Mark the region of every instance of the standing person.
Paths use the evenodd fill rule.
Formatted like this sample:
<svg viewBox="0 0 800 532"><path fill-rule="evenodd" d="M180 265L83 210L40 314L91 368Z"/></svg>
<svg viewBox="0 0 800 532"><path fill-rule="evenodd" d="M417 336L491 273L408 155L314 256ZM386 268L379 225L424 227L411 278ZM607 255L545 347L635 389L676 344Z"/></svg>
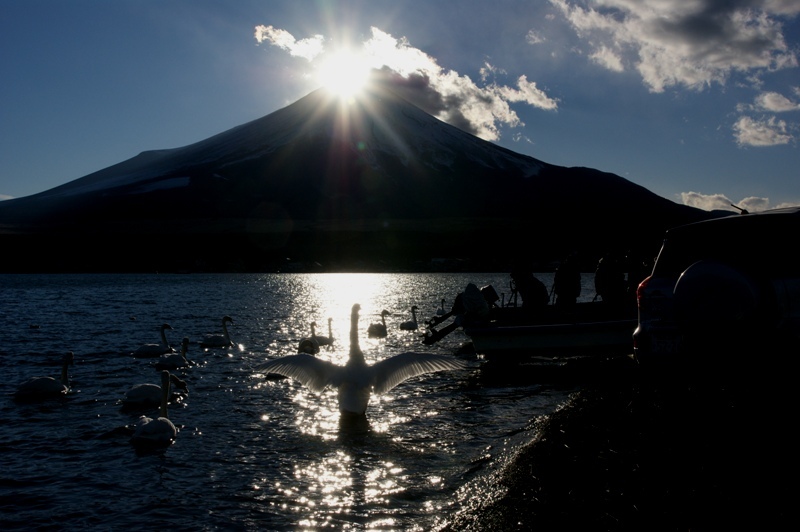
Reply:
<svg viewBox="0 0 800 532"><path fill-rule="evenodd" d="M561 306L574 306L581 291L581 276L578 267L575 255L572 254L563 260L556 270L554 278L554 291L556 298L555 304Z"/></svg>
<svg viewBox="0 0 800 532"><path fill-rule="evenodd" d="M537 308L548 305L550 298L547 288L542 281L537 278L530 270L518 264L512 269L511 276L514 286L522 298L522 306L528 308Z"/></svg>
<svg viewBox="0 0 800 532"><path fill-rule="evenodd" d="M617 257L614 253L608 252L598 262L594 280L596 292L603 302L616 306L623 304L627 291L625 273Z"/></svg>

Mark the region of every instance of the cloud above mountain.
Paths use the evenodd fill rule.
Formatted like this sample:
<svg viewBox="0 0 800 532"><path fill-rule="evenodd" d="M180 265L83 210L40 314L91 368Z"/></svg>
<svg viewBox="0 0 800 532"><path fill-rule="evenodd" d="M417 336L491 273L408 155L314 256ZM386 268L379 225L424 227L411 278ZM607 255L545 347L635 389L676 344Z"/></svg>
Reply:
<svg viewBox="0 0 800 532"><path fill-rule="evenodd" d="M683 204L709 211L720 210L738 211L744 209L750 212L754 212L766 210L772 208L796 207L796 204L788 203L775 205L771 205L769 199L756 197L747 197L735 202L723 194L703 194L698 192L690 191L681 194L681 200Z"/></svg>
<svg viewBox="0 0 800 532"><path fill-rule="evenodd" d="M440 66L435 58L414 47L404 38L397 38L375 27L371 27L371 37L360 45L358 52L371 68L380 72L379 81L390 82L401 90L404 98L440 119L485 140L495 141L500 138L499 125L514 127L525 125L511 107L510 103L522 103L547 111L557 111L558 99L550 97L532 81L524 75L519 76L514 87L486 81L498 70L492 65L486 62L481 70L483 84L479 85L468 77ZM326 51L326 38L319 34L297 39L288 31L270 26L260 25L255 28L254 37L258 43L265 43L283 49L293 56L304 59L311 63L321 60Z"/></svg>
<svg viewBox="0 0 800 532"><path fill-rule="evenodd" d="M665 0L600 0L590 3L568 0L549 0L579 37L579 45L570 51L614 73L636 72L648 91L656 94L679 88L700 92L714 85L723 87L737 74L737 84L755 93L750 102L741 103L730 111L736 117L729 127L732 140L741 148L761 148L795 143L800 133L800 125L794 117L800 109L800 85L787 87L785 92L761 90L761 79L766 75L798 66L797 50L791 49L784 38L783 24L800 13L800 4L788 1L741 0L736 2ZM562 102L524 74L516 77L512 87L497 81L508 74L500 67L485 60L477 80L440 66L436 58L415 47L404 37L396 37L373 26L369 38L356 46L375 73L373 82L390 83L406 99L440 119L486 140L498 141L503 127L513 128L525 125L513 108L517 103L549 112L557 112ZM309 63L312 68L340 44L321 34L297 37L286 30L260 24L254 29L257 43L271 45ZM717 208L719 194L700 195L692 191L680 194L687 205ZM532 29L525 38L528 45L537 46L547 41L544 35ZM738 203L749 202L755 211L770 206L767 198L746 198Z"/></svg>

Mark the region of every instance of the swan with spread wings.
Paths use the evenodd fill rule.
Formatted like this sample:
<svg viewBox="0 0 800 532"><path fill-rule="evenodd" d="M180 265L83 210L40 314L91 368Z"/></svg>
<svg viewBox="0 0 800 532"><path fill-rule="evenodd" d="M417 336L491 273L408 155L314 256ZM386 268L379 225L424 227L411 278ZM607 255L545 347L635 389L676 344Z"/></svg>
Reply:
<svg viewBox="0 0 800 532"><path fill-rule="evenodd" d="M380 361L369 366L359 345L358 325L360 305L356 304L352 306L349 359L344 366L306 354L289 355L269 361L257 367L258 372L278 374L294 379L315 392L321 392L328 387L337 388L340 413L344 415L364 416L372 393L381 394L389 391L406 380L419 375L437 371L463 369L467 366L465 362L452 356L430 353L405 352Z"/></svg>

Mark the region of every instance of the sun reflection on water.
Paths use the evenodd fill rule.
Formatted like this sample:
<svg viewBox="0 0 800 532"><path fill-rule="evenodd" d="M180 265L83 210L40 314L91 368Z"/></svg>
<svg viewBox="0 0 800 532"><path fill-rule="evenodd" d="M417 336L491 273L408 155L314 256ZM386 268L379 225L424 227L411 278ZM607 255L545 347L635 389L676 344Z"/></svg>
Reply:
<svg viewBox="0 0 800 532"><path fill-rule="evenodd" d="M458 474L460 461L444 467L461 448L447 437L454 431L452 390L461 388L453 384L449 375L430 374L409 380L385 395L372 395L366 416L355 423L340 416L336 389L315 393L292 379L264 380L253 387L282 404L276 411L267 402L261 418L272 438L293 452L280 457L284 477L274 479L271 486L260 480L256 484L265 492L265 499L292 512L295 528L329 528L390 529L403 520L411 505L433 516L446 509L440 494L452 489L451 475ZM434 285L417 286L415 276L347 273L343 274L292 274L291 289L285 293L290 303L280 314L266 310L263 325L270 342L265 350L270 358L296 353L298 339L311 333L310 322L317 322L316 333L328 336L329 317L334 344L322 347L316 357L344 366L350 353L350 313L353 303L360 303L359 342L369 365L403 351L425 351L417 332L401 330L399 325L413 304L420 305L419 321L434 315L440 304L442 290ZM385 309L393 314L387 318L388 338L369 338L366 330L370 323L380 321L380 312ZM449 287L447 294L456 293Z"/></svg>

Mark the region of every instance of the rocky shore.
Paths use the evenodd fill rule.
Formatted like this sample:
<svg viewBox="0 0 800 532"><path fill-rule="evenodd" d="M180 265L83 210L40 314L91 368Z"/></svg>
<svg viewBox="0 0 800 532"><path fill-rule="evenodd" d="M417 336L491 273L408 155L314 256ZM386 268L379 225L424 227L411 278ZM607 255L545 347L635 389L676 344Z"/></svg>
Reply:
<svg viewBox="0 0 800 532"><path fill-rule="evenodd" d="M500 496L491 501L477 501L473 507L453 516L439 531L578 530L667 530L782 529L793 519L795 483L795 415L792 385L788 372L760 367L754 363L752 367L740 366L735 371L711 372L688 376L694 370L662 369L645 372L638 368L619 378L587 383L565 408L542 420L537 438L522 448L497 479Z"/></svg>

